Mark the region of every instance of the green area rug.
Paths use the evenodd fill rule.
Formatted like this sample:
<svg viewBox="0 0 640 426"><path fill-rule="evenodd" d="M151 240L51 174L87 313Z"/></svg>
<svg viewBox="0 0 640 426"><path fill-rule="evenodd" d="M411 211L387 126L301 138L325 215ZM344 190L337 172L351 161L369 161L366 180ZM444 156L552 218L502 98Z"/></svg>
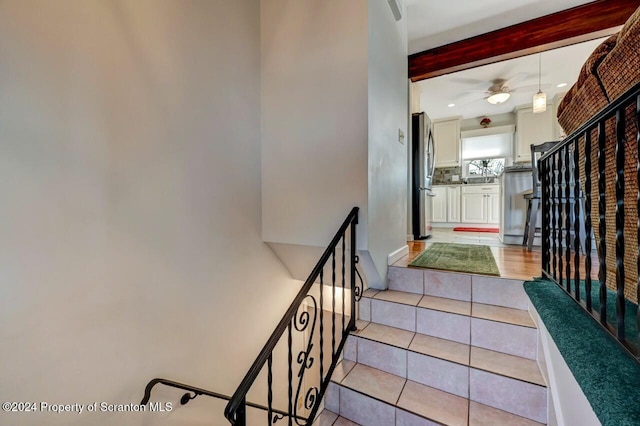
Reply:
<svg viewBox="0 0 640 426"><path fill-rule="evenodd" d="M602 425L640 425L640 365L631 358L597 323L584 309L579 306L557 285L550 281L539 279L524 283L524 288L559 350L587 398Z"/></svg>
<svg viewBox="0 0 640 426"><path fill-rule="evenodd" d="M500 276L500 274L491 250L489 246L481 245L460 244L450 243L433 243L415 259L409 265L409 266L479 274Z"/></svg>

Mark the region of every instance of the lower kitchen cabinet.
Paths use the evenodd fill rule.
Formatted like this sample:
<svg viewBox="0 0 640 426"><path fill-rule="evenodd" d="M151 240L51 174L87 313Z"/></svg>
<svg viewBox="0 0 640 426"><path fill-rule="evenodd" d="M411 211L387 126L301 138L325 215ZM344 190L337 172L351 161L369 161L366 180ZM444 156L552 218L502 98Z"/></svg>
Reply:
<svg viewBox="0 0 640 426"><path fill-rule="evenodd" d="M442 185L432 186L432 190L435 196L432 202L432 221L435 223L460 223L460 185L454 185L448 186Z"/></svg>
<svg viewBox="0 0 640 426"><path fill-rule="evenodd" d="M488 199L487 207L488 211L487 218L487 223L494 224L500 224L500 199L498 193L494 194L488 194L487 201Z"/></svg>
<svg viewBox="0 0 640 426"><path fill-rule="evenodd" d="M443 186L433 186L432 189L434 196L432 199L432 222L447 222L447 187Z"/></svg>
<svg viewBox="0 0 640 426"><path fill-rule="evenodd" d="M461 221L460 216L460 185L456 186L451 186L447 187L447 222L459 223Z"/></svg>
<svg viewBox="0 0 640 426"><path fill-rule="evenodd" d="M461 189L461 222L466 223L475 223L482 224L486 223L495 224L499 224L499 189L498 185L484 185L480 186L466 186Z"/></svg>

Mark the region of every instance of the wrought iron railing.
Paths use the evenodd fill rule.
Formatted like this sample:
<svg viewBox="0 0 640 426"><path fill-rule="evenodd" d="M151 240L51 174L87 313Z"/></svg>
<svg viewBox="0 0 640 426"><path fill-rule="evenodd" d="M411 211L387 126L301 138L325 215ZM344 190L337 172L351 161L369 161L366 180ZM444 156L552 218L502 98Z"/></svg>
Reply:
<svg viewBox="0 0 640 426"><path fill-rule="evenodd" d="M358 222L358 208L354 207L337 232L302 287L232 397L215 392L161 378L155 378L146 385L141 405L149 404L152 389L159 384L187 391L180 399L182 406L201 395L229 401L225 409L225 416L232 424L245 426L247 421L247 407L261 410L267 414L267 425L286 418L289 425L312 425L333 373L339 361L349 333L356 329L356 303L361 297L363 289L363 280L356 266L358 262L356 239L356 226ZM261 373L265 373L266 366L266 388L261 396L266 400L265 405L247 401L247 395ZM286 351L285 374L279 374L274 355L280 355ZM274 382L287 376L282 385L274 392ZM285 401L274 401L274 396L286 395ZM254 392L253 398L260 399L260 392ZM284 351L276 351L284 343ZM294 334L299 334L299 339L294 340ZM287 339L281 339L286 331ZM317 375L309 374L314 369Z"/></svg>
<svg viewBox="0 0 640 426"><path fill-rule="evenodd" d="M225 416L234 425L246 426L247 395L254 386L259 375L266 373L266 389L262 388L262 398L266 398L267 424L272 424L285 418L288 424L304 425L313 423L333 372L340 359L349 332L356 329L356 303L362 295L362 281L356 268L358 257L356 253L356 226L358 222L358 208L354 207L342 224L299 292L236 390L225 409ZM284 356L283 366L279 371L277 367L279 356ZM279 400L274 401L274 393ZM337 260L341 263L336 267Z"/></svg>
<svg viewBox="0 0 640 426"><path fill-rule="evenodd" d="M638 356L638 333L640 322L637 305L640 288L639 282L634 282L633 295L629 295L629 269L625 270L625 263L629 266L629 255L633 255L635 269L640 272L640 246L631 246L631 240L640 242L640 223L636 220L640 203L640 193L637 189L640 169L636 142L630 144L629 134L639 141L640 83L612 103L540 158L537 165L542 184L542 268L543 276L554 281L564 289L633 355ZM596 239L597 257L592 256L592 236ZM629 203L629 195L634 197L635 203ZM632 232L628 221L634 219ZM631 195L628 188L634 188L635 192ZM625 299L625 281L628 295ZM629 152L631 144L635 152ZM629 173L631 165L635 173ZM594 270L597 261L597 276ZM614 230L609 228L615 222ZM615 197L615 205L610 201Z"/></svg>
<svg viewBox="0 0 640 426"><path fill-rule="evenodd" d="M152 390L156 385L161 384L170 387L183 390L188 392L183 394L180 400L180 405L185 405L197 397L203 395L218 399L229 401L231 398L230 396L185 384L162 378L154 378L146 385L144 395L140 405L146 405L150 403L151 394ZM267 411L268 407L258 404L247 402L247 407L255 408L263 411ZM283 416L287 414L286 412L274 409L272 409L273 412Z"/></svg>

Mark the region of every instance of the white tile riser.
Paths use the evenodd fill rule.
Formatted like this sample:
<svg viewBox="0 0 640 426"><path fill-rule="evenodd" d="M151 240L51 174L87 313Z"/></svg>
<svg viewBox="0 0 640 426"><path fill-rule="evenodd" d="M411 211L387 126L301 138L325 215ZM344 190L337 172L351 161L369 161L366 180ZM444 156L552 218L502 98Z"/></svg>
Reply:
<svg viewBox="0 0 640 426"><path fill-rule="evenodd" d="M526 310L529 305L529 300L523 288L523 281L503 278L423 269L396 267L391 266L388 272L388 285L390 290L404 291L410 293L423 294L453 299L494 305Z"/></svg>
<svg viewBox="0 0 640 426"><path fill-rule="evenodd" d="M396 267L392 266L388 268L388 286L389 290L395 290L418 294L424 294L424 271L419 269Z"/></svg>
<svg viewBox="0 0 640 426"><path fill-rule="evenodd" d="M416 307L402 304L375 299L371 299L371 322L373 322L413 332L416 332Z"/></svg>
<svg viewBox="0 0 640 426"><path fill-rule="evenodd" d="M538 352L537 347L537 330L532 328L476 318L471 318L471 345L486 349L492 350L533 360L537 359Z"/></svg>
<svg viewBox="0 0 640 426"><path fill-rule="evenodd" d="M417 324L416 331L421 334L432 336L466 344L470 344L470 317L456 314L421 308L417 308Z"/></svg>
<svg viewBox="0 0 640 426"><path fill-rule="evenodd" d="M547 388L488 372L471 368L469 377L470 399L474 401L542 423L547 423Z"/></svg>
<svg viewBox="0 0 640 426"><path fill-rule="evenodd" d="M406 378L407 374L407 351L390 345L363 338L358 338L357 348L358 354L358 362L365 365L393 374L400 377Z"/></svg>
<svg viewBox="0 0 640 426"><path fill-rule="evenodd" d="M469 393L469 367L425 355L412 352L408 352L408 364L407 371L408 379L437 389L463 397L468 399Z"/></svg>
<svg viewBox="0 0 640 426"><path fill-rule="evenodd" d="M395 425L395 407L344 387L340 388L340 415L352 421L362 425Z"/></svg>

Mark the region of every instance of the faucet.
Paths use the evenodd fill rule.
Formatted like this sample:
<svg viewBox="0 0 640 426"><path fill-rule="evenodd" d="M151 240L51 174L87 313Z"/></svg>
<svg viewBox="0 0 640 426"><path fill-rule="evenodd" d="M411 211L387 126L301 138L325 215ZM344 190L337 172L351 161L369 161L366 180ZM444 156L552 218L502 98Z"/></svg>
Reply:
<svg viewBox="0 0 640 426"><path fill-rule="evenodd" d="M488 169L488 160L483 160L482 163L483 164L482 175L484 178L484 183L488 183L489 182Z"/></svg>

